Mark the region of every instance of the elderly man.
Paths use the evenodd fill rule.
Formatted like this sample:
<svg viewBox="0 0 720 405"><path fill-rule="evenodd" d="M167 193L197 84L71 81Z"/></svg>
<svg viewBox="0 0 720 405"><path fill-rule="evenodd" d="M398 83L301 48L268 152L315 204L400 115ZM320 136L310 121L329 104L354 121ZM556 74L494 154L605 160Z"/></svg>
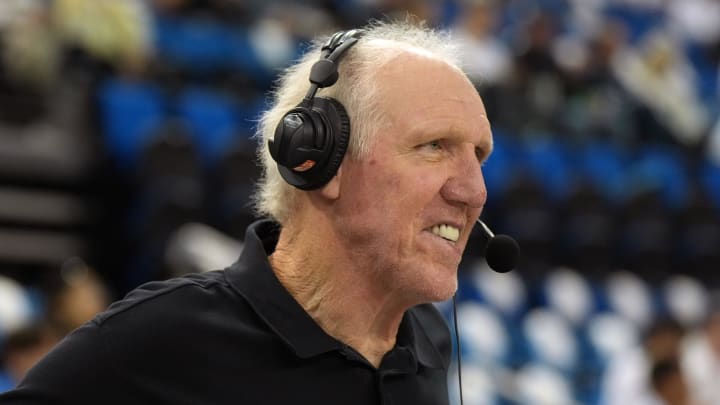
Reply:
<svg viewBox="0 0 720 405"><path fill-rule="evenodd" d="M445 35L406 23L376 23L362 30L339 33L312 48L298 64L287 71L276 90L274 106L262 117L259 128L264 175L257 198L258 211L269 218L248 228L242 257L228 269L143 285L71 335L30 372L18 389L0 397L0 403L115 404L161 403L186 404L448 404L447 372L451 349L446 323L429 302L449 299L457 289L457 269L472 228L487 198L480 166L492 148L490 127L480 96L457 65L457 56Z"/></svg>

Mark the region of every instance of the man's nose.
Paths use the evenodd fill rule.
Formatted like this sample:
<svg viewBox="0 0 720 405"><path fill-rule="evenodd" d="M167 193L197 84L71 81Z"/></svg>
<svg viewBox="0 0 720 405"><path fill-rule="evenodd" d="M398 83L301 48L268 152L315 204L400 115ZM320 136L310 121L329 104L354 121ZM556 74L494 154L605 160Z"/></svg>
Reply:
<svg viewBox="0 0 720 405"><path fill-rule="evenodd" d="M484 206L487 198L487 192L482 173L481 166L473 152L470 157L463 157L457 161L451 170L450 176L442 188L441 193L444 199L450 202L460 203L475 208L480 208Z"/></svg>

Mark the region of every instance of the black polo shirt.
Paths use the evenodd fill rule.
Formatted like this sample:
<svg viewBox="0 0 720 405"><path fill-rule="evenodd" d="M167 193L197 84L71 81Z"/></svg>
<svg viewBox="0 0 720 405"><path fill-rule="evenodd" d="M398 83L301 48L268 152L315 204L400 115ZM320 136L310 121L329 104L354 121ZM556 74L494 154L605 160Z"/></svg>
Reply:
<svg viewBox="0 0 720 405"><path fill-rule="evenodd" d="M228 269L143 285L67 337L31 371L17 389L0 396L0 404L195 404L385 404L440 405L449 403L446 377L451 348L449 332L443 319L432 305L421 305L406 312L401 323L395 348L386 354L378 370L353 349L325 333L282 286L271 269L267 257L277 244L278 229L271 221L260 221L248 229L241 258Z"/></svg>

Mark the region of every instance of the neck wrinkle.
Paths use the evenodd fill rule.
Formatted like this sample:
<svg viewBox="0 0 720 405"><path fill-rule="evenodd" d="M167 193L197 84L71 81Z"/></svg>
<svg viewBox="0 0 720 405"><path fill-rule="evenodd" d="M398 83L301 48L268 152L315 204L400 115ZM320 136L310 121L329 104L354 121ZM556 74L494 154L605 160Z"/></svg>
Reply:
<svg viewBox="0 0 720 405"><path fill-rule="evenodd" d="M399 299L403 296L398 293L389 293L387 289L378 288L378 281L373 280L372 273L350 255L342 255L342 246L328 246L327 241L337 239L315 236L324 229L316 224L312 227L304 227L302 238L291 229L283 228L275 251L268 259L278 279L291 295L327 334L352 347L372 364L378 368L384 355L394 347L398 329L404 313L412 305L403 305Z"/></svg>

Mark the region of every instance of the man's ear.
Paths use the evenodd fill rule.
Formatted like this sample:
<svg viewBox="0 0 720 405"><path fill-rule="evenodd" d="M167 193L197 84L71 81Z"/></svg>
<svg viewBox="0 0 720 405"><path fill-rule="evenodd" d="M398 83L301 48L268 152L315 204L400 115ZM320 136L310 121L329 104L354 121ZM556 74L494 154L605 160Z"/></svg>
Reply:
<svg viewBox="0 0 720 405"><path fill-rule="evenodd" d="M332 177L330 181L324 186L319 190L321 195L325 198L332 200L337 200L340 196L340 188L342 173L342 164L338 169L336 175Z"/></svg>

